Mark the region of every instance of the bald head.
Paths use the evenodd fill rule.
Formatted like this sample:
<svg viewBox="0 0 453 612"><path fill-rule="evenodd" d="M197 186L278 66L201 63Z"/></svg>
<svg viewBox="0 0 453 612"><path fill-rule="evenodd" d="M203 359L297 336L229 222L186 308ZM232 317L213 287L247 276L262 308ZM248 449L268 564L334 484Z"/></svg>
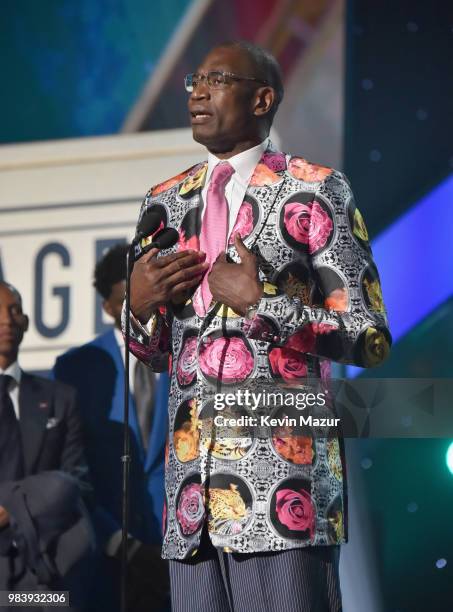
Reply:
<svg viewBox="0 0 453 612"><path fill-rule="evenodd" d="M22 300L20 294L14 286L4 281L0 281L0 368L4 370L17 360L18 350L24 334L28 327L28 317L22 312Z"/></svg>
<svg viewBox="0 0 453 612"><path fill-rule="evenodd" d="M0 287L2 286L9 290L15 297L17 300L20 306L22 307L22 297L19 291L11 284L5 281L0 281Z"/></svg>

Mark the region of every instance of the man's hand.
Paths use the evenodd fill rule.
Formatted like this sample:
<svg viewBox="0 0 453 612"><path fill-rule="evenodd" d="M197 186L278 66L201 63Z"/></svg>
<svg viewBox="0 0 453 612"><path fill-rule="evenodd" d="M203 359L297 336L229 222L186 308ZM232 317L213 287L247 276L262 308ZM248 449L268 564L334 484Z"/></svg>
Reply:
<svg viewBox="0 0 453 612"><path fill-rule="evenodd" d="M203 275L209 266L205 259L205 255L202 251L186 250L157 258L158 249L152 249L135 263L131 277L131 310L137 319L144 324L148 321L158 306L166 304L172 301L176 303L182 301L194 287L198 285Z"/></svg>
<svg viewBox="0 0 453 612"><path fill-rule="evenodd" d="M0 506L0 528L6 527L9 524L10 520L9 514L7 510L2 506Z"/></svg>
<svg viewBox="0 0 453 612"><path fill-rule="evenodd" d="M208 278L209 286L214 300L220 302L229 306L237 313L243 316L248 306L255 304L262 297L263 291L263 287L259 280L256 258L244 245L240 236L236 233L235 242L235 246L242 262L238 264L227 262L225 253L221 253L213 266Z"/></svg>

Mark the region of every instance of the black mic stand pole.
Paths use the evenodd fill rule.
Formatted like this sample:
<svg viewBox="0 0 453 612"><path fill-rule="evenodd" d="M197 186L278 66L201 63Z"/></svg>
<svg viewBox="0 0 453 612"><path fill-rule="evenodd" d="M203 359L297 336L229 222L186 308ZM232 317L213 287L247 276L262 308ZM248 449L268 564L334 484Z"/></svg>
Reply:
<svg viewBox="0 0 453 612"><path fill-rule="evenodd" d="M129 486L130 464L131 460L130 453L129 410L129 392L130 388L129 379L130 362L129 355L130 333L130 280L133 264L134 240L129 247L126 258L126 267L125 326L125 369L124 392L124 428L122 466L122 527L121 550L121 612L126 612L127 592L127 547L129 516Z"/></svg>
<svg viewBox="0 0 453 612"><path fill-rule="evenodd" d="M122 466L122 526L121 549L121 612L127 612L126 606L127 598L127 549L129 514L129 481L131 457L130 452L129 407L129 391L130 387L129 380L130 361L129 356L130 332L130 278L134 263L135 247L139 240L145 236L151 235L156 231L160 219L159 215L150 213L145 217L146 221L138 229L134 240L130 243L126 258L125 333L125 370L124 393L124 428ZM178 232L172 228L167 228L161 230L156 236L156 242L149 243L148 248L167 248L177 242ZM160 242L157 240L160 234Z"/></svg>

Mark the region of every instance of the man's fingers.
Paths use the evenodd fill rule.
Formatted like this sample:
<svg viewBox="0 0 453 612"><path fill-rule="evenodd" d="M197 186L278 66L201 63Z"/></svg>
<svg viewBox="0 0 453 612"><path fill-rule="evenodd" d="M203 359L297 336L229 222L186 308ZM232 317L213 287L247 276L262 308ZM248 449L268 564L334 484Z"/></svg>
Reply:
<svg viewBox="0 0 453 612"><path fill-rule="evenodd" d="M160 268L165 268L170 266L176 262L178 262L178 265L172 267L172 270L190 266L192 264L201 262L205 258L205 254L200 251L191 250L179 251L181 252L174 253L161 257L156 260L156 265Z"/></svg>
<svg viewBox="0 0 453 612"><path fill-rule="evenodd" d="M240 236L238 232L235 236L235 246L240 257L242 262L245 260L250 253L249 251L244 244L241 237Z"/></svg>
<svg viewBox="0 0 453 612"><path fill-rule="evenodd" d="M209 265L206 261L186 268L172 269L172 272L168 275L166 275L166 281L170 286L174 286L181 282L188 280L198 275L203 276L203 275L209 267ZM168 267L168 271L169 269L176 264L175 263Z"/></svg>
<svg viewBox="0 0 453 612"><path fill-rule="evenodd" d="M176 298L180 294L198 285L202 279L203 275L202 274L194 277L188 280L179 283L174 286L171 291L171 296Z"/></svg>
<svg viewBox="0 0 453 612"><path fill-rule="evenodd" d="M245 266L245 268L251 272L254 271L256 272L257 267L256 264L256 258L254 254L246 248L239 234L236 234L235 239L235 246L241 259L241 263Z"/></svg>
<svg viewBox="0 0 453 612"><path fill-rule="evenodd" d="M151 255L151 251L137 260L136 265L144 266L145 270L153 270L155 272L159 271L159 278L165 278L179 271L200 263L205 257L205 256L202 252L190 250L192 251L183 251L156 258ZM156 253L158 249L151 249Z"/></svg>
<svg viewBox="0 0 453 612"><path fill-rule="evenodd" d="M155 248L150 249L150 250L140 257L138 261L142 263L148 263L159 251L159 249Z"/></svg>

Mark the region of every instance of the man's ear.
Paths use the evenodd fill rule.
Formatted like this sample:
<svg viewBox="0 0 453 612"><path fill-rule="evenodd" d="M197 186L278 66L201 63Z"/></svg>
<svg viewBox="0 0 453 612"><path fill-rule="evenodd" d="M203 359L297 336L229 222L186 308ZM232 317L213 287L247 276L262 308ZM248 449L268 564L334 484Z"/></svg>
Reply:
<svg viewBox="0 0 453 612"><path fill-rule="evenodd" d="M23 330L24 334L27 330L28 332L29 324L29 317L27 315L23 315L24 319Z"/></svg>
<svg viewBox="0 0 453 612"><path fill-rule="evenodd" d="M274 104L276 95L275 90L271 87L261 87L256 90L256 93L254 103L254 112L255 116L260 117L266 114L270 111Z"/></svg>

